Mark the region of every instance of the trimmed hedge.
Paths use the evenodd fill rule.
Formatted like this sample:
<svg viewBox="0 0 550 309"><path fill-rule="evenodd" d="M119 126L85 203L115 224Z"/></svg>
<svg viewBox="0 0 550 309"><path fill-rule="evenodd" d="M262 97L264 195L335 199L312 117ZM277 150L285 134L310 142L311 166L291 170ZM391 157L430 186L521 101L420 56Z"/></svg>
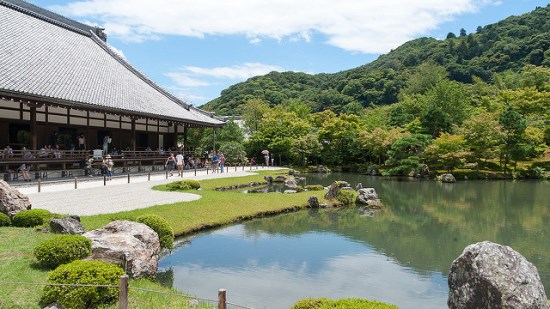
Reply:
<svg viewBox="0 0 550 309"><path fill-rule="evenodd" d="M315 299L311 298L301 300L294 304L291 309L352 309L360 308L369 309L398 309L397 306L376 301L365 300L365 299L352 298L336 300L332 300L324 298Z"/></svg>
<svg viewBox="0 0 550 309"><path fill-rule="evenodd" d="M356 195L353 191L347 190L340 190L338 193L337 197L336 195L336 200L343 204L341 205L347 206L351 205L355 203Z"/></svg>
<svg viewBox="0 0 550 309"><path fill-rule="evenodd" d="M39 244L34 248L33 253L41 266L51 268L55 268L60 265L69 263L75 260L81 259L91 254L91 250L92 244L91 240L81 235L60 235L49 239Z"/></svg>
<svg viewBox="0 0 550 309"><path fill-rule="evenodd" d="M119 286L120 278L125 272L118 266L101 261L84 261L78 260L70 263L62 265L49 273L48 278L48 282L54 284L83 284L108 285ZM118 299L119 292L118 288L98 287L50 286L45 286L40 303L44 306L51 303L56 302L62 305L64 309L77 308L97 308L99 305L115 303Z"/></svg>
<svg viewBox="0 0 550 309"><path fill-rule="evenodd" d="M60 218L63 216L56 214L50 212L50 211L42 209L29 209L31 210L22 211L13 216L12 221L12 226L23 227L34 227L46 224L53 218Z"/></svg>
<svg viewBox="0 0 550 309"><path fill-rule="evenodd" d="M304 186L304 190L305 189L309 191L319 191L324 190L324 189L323 185L317 184L313 185L308 185Z"/></svg>
<svg viewBox="0 0 550 309"><path fill-rule="evenodd" d="M10 217L9 216L5 214L0 212L0 226L9 226L11 223Z"/></svg>
<svg viewBox="0 0 550 309"><path fill-rule="evenodd" d="M196 190L200 188L200 184L198 181L190 179L186 179L184 180L178 181L170 183L166 185L169 190L172 191L181 191L194 189Z"/></svg>
<svg viewBox="0 0 550 309"><path fill-rule="evenodd" d="M161 248L173 249L174 238L174 234L173 229L167 221L163 218L157 215L151 214L146 215L142 215L134 221L145 224L155 231L158 234Z"/></svg>

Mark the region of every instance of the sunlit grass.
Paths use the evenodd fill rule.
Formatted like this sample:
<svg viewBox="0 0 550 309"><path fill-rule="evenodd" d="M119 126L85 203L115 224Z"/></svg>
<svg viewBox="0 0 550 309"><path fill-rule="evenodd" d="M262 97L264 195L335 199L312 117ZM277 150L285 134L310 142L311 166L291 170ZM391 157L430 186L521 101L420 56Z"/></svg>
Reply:
<svg viewBox="0 0 550 309"><path fill-rule="evenodd" d="M159 205L148 208L111 214L80 217L87 231L104 226L115 218L135 218L144 214L155 214L165 218L172 226L176 235L182 235L204 229L233 223L251 218L304 208L310 196L316 196L323 201L324 190L291 194L269 193L263 194L244 194L242 190L224 191L215 191L214 188L254 182L263 182L266 175L274 176L285 174L286 170L279 171L253 171L259 174L243 177L225 178L200 181L202 190L191 190L186 192L202 195L200 200L162 205L160 200ZM54 235L48 233L38 232L31 228L0 227L0 282L30 282L43 283L47 281L47 270L36 267L32 250L37 244ZM137 287L169 293L183 294L147 279L130 280L130 308L157 308L161 302L163 308L184 308L188 300L180 296L172 296L135 290L131 287ZM0 284L0 308L40 308L38 304L43 286ZM165 190L165 186L160 186L154 189ZM117 308L116 304L103 308Z"/></svg>

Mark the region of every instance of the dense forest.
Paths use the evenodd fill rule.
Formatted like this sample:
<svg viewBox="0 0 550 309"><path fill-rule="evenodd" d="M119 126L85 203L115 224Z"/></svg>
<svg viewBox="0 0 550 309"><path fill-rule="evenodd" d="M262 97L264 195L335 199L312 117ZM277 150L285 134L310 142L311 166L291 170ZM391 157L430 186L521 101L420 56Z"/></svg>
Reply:
<svg viewBox="0 0 550 309"><path fill-rule="evenodd" d="M248 156L259 156L261 149L271 149L278 162L299 165L323 164L357 170L381 168L387 174L427 173L431 170L449 170L469 168L478 172L488 167L513 174L508 168L512 165L514 171L520 170L525 175L543 175L550 157L550 10L550 5L524 15L510 17L498 23L477 28L476 33L467 34L462 28L458 34L449 33L446 39L421 38L406 43L369 64L339 73L313 75L291 72L275 72L253 78L225 89L220 97L201 107L225 115L241 115L245 121L246 132L239 132L238 126L231 122L218 132L217 147L245 150ZM194 148L207 147L212 138L200 131L192 142Z"/></svg>

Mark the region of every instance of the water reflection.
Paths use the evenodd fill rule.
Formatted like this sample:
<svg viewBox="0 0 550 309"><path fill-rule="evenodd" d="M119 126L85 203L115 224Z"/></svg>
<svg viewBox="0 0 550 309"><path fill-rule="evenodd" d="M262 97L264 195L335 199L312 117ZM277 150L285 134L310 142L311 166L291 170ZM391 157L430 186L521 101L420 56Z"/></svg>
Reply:
<svg viewBox="0 0 550 309"><path fill-rule="evenodd" d="M201 297L215 298L217 288L228 288L229 301L261 308L287 308L298 299L323 296L332 298L355 297L374 299L395 304L402 308L446 308L447 288L446 277L452 262L468 244L488 240L511 246L537 266L548 295L550 284L550 196L548 182L461 182L450 185L429 181L406 182L354 175L331 175L319 181L326 185L336 179L346 180L354 186L359 182L376 189L386 208L367 217L356 208L325 210L311 210L252 221L197 236L185 247L161 259L160 268L172 269L175 288Z"/></svg>
<svg viewBox="0 0 550 309"><path fill-rule="evenodd" d="M439 274L418 275L412 269L401 266L392 259L381 254L366 245L331 233L321 232L308 232L297 237L267 234L257 230L251 235L245 225L238 225L194 238L190 247L185 250L179 250L161 261L161 268L170 268L174 275L174 288L204 297L213 296L220 287L228 289L229 301L259 308L287 308L300 299L308 297L332 297L337 298L358 297L391 302L403 308L443 308L446 303L446 279ZM220 252L219 248L228 248Z"/></svg>

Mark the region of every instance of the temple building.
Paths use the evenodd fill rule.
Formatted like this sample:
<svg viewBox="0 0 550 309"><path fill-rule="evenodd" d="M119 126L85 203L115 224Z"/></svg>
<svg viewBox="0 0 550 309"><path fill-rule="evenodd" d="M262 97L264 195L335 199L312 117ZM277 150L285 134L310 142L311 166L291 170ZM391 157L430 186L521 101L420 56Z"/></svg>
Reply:
<svg viewBox="0 0 550 309"><path fill-rule="evenodd" d="M28 148L36 150L50 143L52 134L56 134L56 143L66 150L76 146L80 133L86 137L87 149L100 148L105 136L111 137L113 149L140 150L172 147L177 146L178 136L183 134L185 142L188 128L201 127L221 127L225 123L212 115L184 102L160 87L131 65L106 43L107 38L103 29L89 26L20 0L0 0L0 133L0 148L9 145L14 149Z"/></svg>

